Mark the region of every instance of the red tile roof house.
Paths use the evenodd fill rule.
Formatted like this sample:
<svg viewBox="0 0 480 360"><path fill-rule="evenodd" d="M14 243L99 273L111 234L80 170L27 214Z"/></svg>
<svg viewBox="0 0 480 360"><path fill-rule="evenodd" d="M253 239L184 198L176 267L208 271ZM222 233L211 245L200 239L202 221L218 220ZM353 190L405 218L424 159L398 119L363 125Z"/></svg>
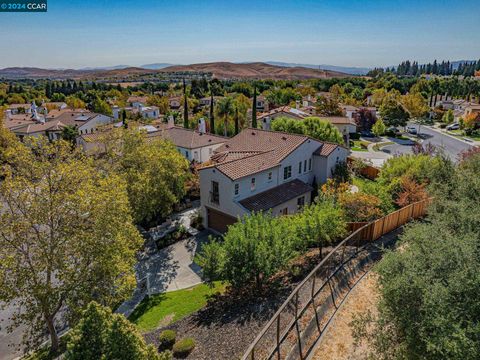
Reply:
<svg viewBox="0 0 480 360"><path fill-rule="evenodd" d="M297 212L303 205L311 203L311 193L314 181L319 185L324 184L337 164L346 160L350 150L343 146L319 141L307 136L249 128L244 130L217 149L211 163L199 169L200 182L201 210L204 221L204 226L218 232L225 232L228 225L236 222L238 218L253 211L271 211L273 215L291 214Z"/></svg>
<svg viewBox="0 0 480 360"><path fill-rule="evenodd" d="M162 123L155 126L151 125L140 127L147 132L147 139L151 139L160 138L169 140L176 146L178 151L188 160L198 163L209 161L215 150L224 144L228 139L222 136L209 134L204 131L199 131L176 126L172 123L166 124ZM81 135L77 140L77 142L87 154L102 152L104 148L100 142L102 135L101 131L96 133ZM106 132L111 129L105 129Z"/></svg>

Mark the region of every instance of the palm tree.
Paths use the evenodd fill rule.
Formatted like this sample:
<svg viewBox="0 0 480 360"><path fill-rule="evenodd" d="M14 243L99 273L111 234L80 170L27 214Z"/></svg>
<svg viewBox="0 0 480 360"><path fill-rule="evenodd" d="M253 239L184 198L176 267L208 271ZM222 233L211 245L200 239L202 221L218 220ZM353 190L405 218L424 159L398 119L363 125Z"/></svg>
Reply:
<svg viewBox="0 0 480 360"><path fill-rule="evenodd" d="M235 109L234 103L232 98L230 97L225 97L218 101L217 106L217 115L224 120L224 135L227 136L227 126L228 118L234 113Z"/></svg>

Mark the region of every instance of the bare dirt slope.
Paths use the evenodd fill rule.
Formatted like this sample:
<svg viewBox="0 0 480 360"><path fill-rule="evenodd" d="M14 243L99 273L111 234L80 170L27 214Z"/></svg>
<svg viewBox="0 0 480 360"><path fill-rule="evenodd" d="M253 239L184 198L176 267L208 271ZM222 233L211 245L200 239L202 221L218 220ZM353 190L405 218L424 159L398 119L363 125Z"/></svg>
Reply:
<svg viewBox="0 0 480 360"><path fill-rule="evenodd" d="M368 350L363 343L361 346L355 346L350 324L355 315L363 314L370 310L372 314L376 314L379 295L377 291L377 278L375 273L369 272L354 288L336 314L334 319L327 329L316 350L313 360L361 360L366 359Z"/></svg>

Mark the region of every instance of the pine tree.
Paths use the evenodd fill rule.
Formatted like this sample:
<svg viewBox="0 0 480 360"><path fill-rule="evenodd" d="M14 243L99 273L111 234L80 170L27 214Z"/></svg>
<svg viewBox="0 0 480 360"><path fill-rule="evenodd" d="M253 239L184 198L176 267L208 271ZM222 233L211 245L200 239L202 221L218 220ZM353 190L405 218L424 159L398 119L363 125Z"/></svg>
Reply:
<svg viewBox="0 0 480 360"><path fill-rule="evenodd" d="M257 128L257 104L256 89L256 85L254 84L253 92L253 96L252 113L252 128Z"/></svg>
<svg viewBox="0 0 480 360"><path fill-rule="evenodd" d="M188 109L188 102L186 90L186 86L185 79L183 79L183 84L184 102L184 128L188 129L189 128Z"/></svg>

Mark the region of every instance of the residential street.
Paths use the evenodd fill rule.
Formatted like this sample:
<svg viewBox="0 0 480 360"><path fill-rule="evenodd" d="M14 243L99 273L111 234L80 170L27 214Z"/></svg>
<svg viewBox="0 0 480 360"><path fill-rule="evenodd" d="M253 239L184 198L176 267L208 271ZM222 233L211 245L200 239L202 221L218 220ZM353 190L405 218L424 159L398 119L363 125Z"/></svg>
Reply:
<svg viewBox="0 0 480 360"><path fill-rule="evenodd" d="M475 145L473 145L449 135L441 133L439 129L433 129L428 126L421 126L420 131L420 138L423 145L429 144L429 143L444 150L451 160L457 161L459 154ZM382 148L383 152L393 155L399 155L407 153L411 153L411 146L398 143L393 145L389 145ZM418 127L418 125L411 123L409 125Z"/></svg>

